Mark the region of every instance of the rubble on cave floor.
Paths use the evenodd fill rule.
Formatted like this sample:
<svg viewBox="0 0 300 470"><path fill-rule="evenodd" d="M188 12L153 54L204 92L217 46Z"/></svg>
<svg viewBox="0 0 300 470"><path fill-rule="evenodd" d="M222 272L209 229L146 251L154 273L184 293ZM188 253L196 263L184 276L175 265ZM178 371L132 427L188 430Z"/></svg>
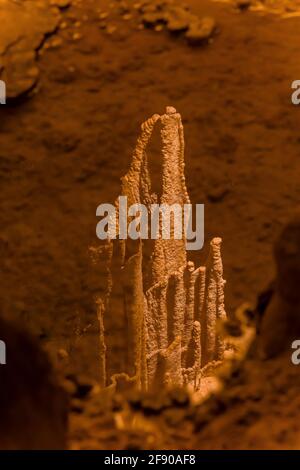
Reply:
<svg viewBox="0 0 300 470"><path fill-rule="evenodd" d="M229 329L244 345L247 334L247 327L252 330L253 320L259 333L249 342L249 347L244 357L236 358L231 362L230 367L221 371L219 376L223 382L222 388L213 392L204 403L197 395L186 390L176 388L149 393L120 389L117 393L104 395L96 388L80 400L72 401L72 410L70 422L70 446L74 449L206 449L210 450L221 449L299 449L300 441L300 425L298 420L300 375L299 370L292 358L291 341L300 336L299 317L300 299L298 290L300 271L300 218L298 214L284 229L275 246L275 257L277 265L277 275L274 289L263 306L258 302L257 309L240 318L240 329L229 325Z"/></svg>
<svg viewBox="0 0 300 470"><path fill-rule="evenodd" d="M112 35L117 29L111 29L113 20L120 17L127 22L131 22L136 28L140 29L149 28L157 32L166 31L174 35L179 35L184 37L189 45L202 45L211 42L217 30L217 25L215 19L210 17L201 17L193 12L189 5L183 1L165 0L144 0L135 2L115 2L110 10L104 9L99 10L100 28Z"/></svg>
<svg viewBox="0 0 300 470"><path fill-rule="evenodd" d="M182 3L164 0L133 2L123 2L115 1L100 7L92 2L89 6L91 10L89 15L84 14L80 0L27 0L23 2L16 2L12 0L2 0L0 4L0 19L1 23L0 38L0 78L7 83L7 98L12 99L22 96L35 89L39 78L38 56L46 50L51 48L56 49L62 46L66 40L77 42L83 38L82 26L84 22L97 23L100 30L111 36L118 34L124 24L135 30L149 27L158 32L165 29L171 33L181 34L185 35L187 42L192 45L204 44L211 41L216 31L216 24L214 18L200 18ZM69 15L64 12L69 9L73 10Z"/></svg>
<svg viewBox="0 0 300 470"><path fill-rule="evenodd" d="M300 0L214 0L212 1L226 3L233 5L234 7L242 12L244 12L248 10L256 12L259 14L271 14L278 15L286 19L300 16Z"/></svg>
<svg viewBox="0 0 300 470"><path fill-rule="evenodd" d="M300 427L298 418L300 376L298 368L292 365L289 353L275 358L267 362L250 357L236 368L227 379L227 384L221 393L215 393L204 403L195 402L192 395L186 391L177 389L149 394L142 393L130 394L125 392L105 397L98 393L88 395L84 398L72 400L72 411L70 417L70 440L69 444L71 449L175 449L298 449L300 441Z"/></svg>

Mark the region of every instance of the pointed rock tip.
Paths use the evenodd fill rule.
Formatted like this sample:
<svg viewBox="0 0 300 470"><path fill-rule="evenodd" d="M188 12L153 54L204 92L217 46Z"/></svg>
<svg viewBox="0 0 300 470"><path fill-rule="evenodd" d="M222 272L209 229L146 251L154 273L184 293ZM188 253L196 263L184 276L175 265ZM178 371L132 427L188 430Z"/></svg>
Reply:
<svg viewBox="0 0 300 470"><path fill-rule="evenodd" d="M170 115L178 113L177 112L175 108L171 106L167 106L166 109L166 114Z"/></svg>
<svg viewBox="0 0 300 470"><path fill-rule="evenodd" d="M211 244L211 245L218 246L216 245L221 245L222 243L222 238L218 237L216 237L212 239Z"/></svg>

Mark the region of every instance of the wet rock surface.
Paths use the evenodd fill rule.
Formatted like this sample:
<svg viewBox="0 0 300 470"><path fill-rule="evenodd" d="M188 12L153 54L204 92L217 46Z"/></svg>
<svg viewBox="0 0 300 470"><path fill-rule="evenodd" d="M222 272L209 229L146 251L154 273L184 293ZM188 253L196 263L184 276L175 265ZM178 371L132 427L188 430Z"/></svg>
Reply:
<svg viewBox="0 0 300 470"><path fill-rule="evenodd" d="M36 51L40 47L46 36L54 32L60 21L60 15L58 7L65 7L71 2L61 1L49 1L28 0L21 2L16 2L12 0L1 0L0 5L0 76L7 84L7 94L8 98L15 98L33 89L38 80L39 74L39 69L36 60Z"/></svg>

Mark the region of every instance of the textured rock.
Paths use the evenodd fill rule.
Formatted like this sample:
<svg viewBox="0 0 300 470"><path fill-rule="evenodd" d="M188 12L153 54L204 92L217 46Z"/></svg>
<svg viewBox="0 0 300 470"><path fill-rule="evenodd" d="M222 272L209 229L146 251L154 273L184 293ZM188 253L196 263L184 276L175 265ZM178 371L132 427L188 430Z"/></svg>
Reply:
<svg viewBox="0 0 300 470"><path fill-rule="evenodd" d="M195 14L193 14L186 6L170 1L159 1L157 2L147 2L141 7L142 13L142 21L148 26L155 29L159 26L166 25L167 30L172 33L180 33L184 32L189 44L194 45L200 45L208 41L214 33L216 28L215 19L207 17L201 18Z"/></svg>
<svg viewBox="0 0 300 470"><path fill-rule="evenodd" d="M29 0L22 2L16 2L12 0L1 0L0 5L0 77L7 83L7 98L15 98L31 90L36 85L39 75L39 70L36 61L36 51L42 43L46 35L54 32L58 25L60 20L59 10L55 6L51 6L48 2ZM67 6L68 2L59 2L57 1L52 3L59 6Z"/></svg>
<svg viewBox="0 0 300 470"><path fill-rule="evenodd" d="M190 24L192 20L196 17L193 15L188 11L184 8L179 6L174 6L173 8L168 11L167 11L166 15L167 27L170 32L180 32L184 31L188 29Z"/></svg>
<svg viewBox="0 0 300 470"><path fill-rule="evenodd" d="M166 21L165 20L165 15L163 11L157 12L153 11L155 12L147 12L143 14L142 19L145 24L149 26L155 26L157 23Z"/></svg>
<svg viewBox="0 0 300 470"><path fill-rule="evenodd" d="M187 39L189 44L194 45L199 45L204 43L208 41L212 37L216 30L216 23L214 19L209 17L205 17L207 18L200 19L196 21L191 23L188 30L185 35Z"/></svg>

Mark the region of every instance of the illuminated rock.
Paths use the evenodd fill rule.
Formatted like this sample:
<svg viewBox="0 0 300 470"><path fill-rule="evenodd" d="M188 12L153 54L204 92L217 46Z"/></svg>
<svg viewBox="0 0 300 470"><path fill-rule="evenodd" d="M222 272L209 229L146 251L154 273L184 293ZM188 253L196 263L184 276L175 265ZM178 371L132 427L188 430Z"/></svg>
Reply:
<svg viewBox="0 0 300 470"><path fill-rule="evenodd" d="M163 227L160 223L158 238L153 240L116 240L107 242L106 250L112 254L108 257L109 286L105 296L97 301L102 311L98 315L100 323L100 360L101 384L110 384L110 370L106 371L105 362L113 352L105 346L105 325L107 316L117 315L113 308L113 286L122 284L123 288L124 304L123 312L127 327L125 334L127 349L124 353L126 359L124 369L120 371L133 379L138 387L144 389L153 389L163 386L175 386L188 385L197 390L201 382L201 369L209 363L214 364L222 361L225 347L224 342L218 331L218 322L225 320L223 269L221 255L221 238L214 238L211 243L209 256L206 267L195 268L193 263L188 261L184 228L181 239L174 239L174 227L172 223L170 240L163 237ZM174 108L168 107L164 116L155 115L142 125L142 131L133 154L132 162L129 171L122 179L122 188L121 195L127 197L128 205L143 203L151 213L151 204L156 203L170 205L177 204L181 207L190 202L186 186L184 171L184 137L181 117ZM151 177L148 165L146 150L154 128L157 123L161 123L162 159L161 196L154 194L151 189ZM119 257L119 268L114 268L112 262L114 256ZM150 250L151 254L150 260L146 260L144 254ZM118 204L119 198L116 202L117 212L122 211Z"/></svg>
<svg viewBox="0 0 300 470"><path fill-rule="evenodd" d="M58 1L52 2L53 7L46 1L38 1L30 0L19 2L11 0L1 0L0 5L0 76L7 84L7 98L15 98L33 89L38 80L39 74L39 70L36 61L36 52L44 40L45 36L55 31L60 21L61 17L59 10L56 6L67 6L68 2L65 1L61 2Z"/></svg>

